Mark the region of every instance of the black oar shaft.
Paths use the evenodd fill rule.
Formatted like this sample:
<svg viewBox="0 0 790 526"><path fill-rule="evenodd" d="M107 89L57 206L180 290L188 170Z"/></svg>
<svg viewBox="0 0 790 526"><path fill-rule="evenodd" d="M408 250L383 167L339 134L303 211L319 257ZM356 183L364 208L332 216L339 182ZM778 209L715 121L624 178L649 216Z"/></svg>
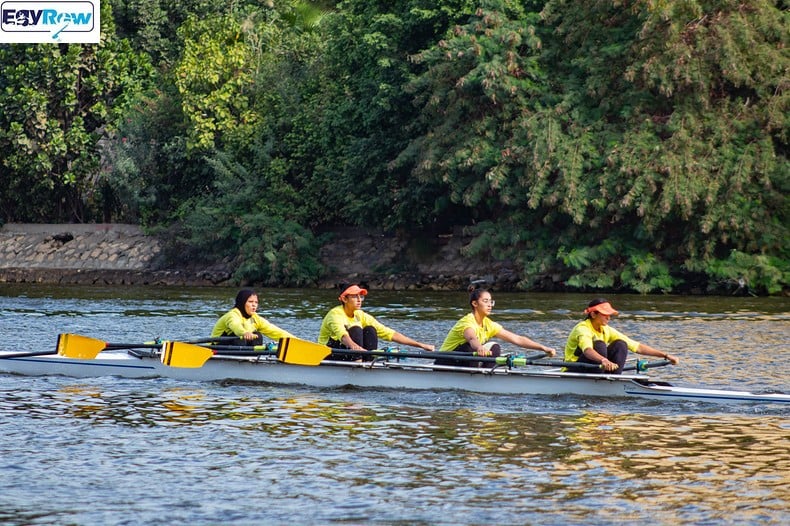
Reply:
<svg viewBox="0 0 790 526"><path fill-rule="evenodd" d="M391 358L416 358L433 360L440 359L448 359L473 362L478 362L503 365L507 364L507 357L503 356L498 357L488 356L476 356L468 353L449 351L440 351L436 352L424 351L396 351L378 350L362 351L346 349L332 349L332 353L337 354L362 357L369 356L379 356ZM543 352L538 355L529 357L513 357L518 365L523 365L519 362L524 362L524 365L546 365L542 362L535 362L533 361L546 355Z"/></svg>
<svg viewBox="0 0 790 526"><path fill-rule="evenodd" d="M468 353L451 352L409 351L367 350L335 349L333 348L331 353L342 355L357 356L361 357L370 356L379 356L395 358L411 358L434 359L441 359L445 358L491 362L496 363L495 357L482 357L474 356Z"/></svg>
<svg viewBox="0 0 790 526"><path fill-rule="evenodd" d="M103 348L106 350L118 350L138 348L161 348L163 344L159 343L109 343Z"/></svg>

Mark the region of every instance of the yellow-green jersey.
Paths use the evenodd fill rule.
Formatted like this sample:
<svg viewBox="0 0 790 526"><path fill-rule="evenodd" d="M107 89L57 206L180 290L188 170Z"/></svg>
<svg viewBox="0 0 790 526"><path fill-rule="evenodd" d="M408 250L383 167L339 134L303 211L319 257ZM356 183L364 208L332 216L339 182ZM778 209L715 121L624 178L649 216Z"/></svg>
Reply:
<svg viewBox="0 0 790 526"><path fill-rule="evenodd" d="M608 326L602 326L600 332L595 330L590 319L585 319L577 324L571 332L568 338L565 349L565 361L578 361L581 352L588 348L593 348L593 341L603 341L607 346L616 340L623 340L631 352L636 352L639 346L639 343L621 333L615 329Z"/></svg>
<svg viewBox="0 0 790 526"><path fill-rule="evenodd" d="M279 340L280 338L293 337L290 333L278 327L260 316L256 313L246 319L237 308L233 308L218 320L213 329L211 335L212 337L229 336L235 335L240 337L249 332L253 333L257 332L273 340Z"/></svg>
<svg viewBox="0 0 790 526"><path fill-rule="evenodd" d="M326 345L330 339L340 342L343 336L348 334L348 328L356 326L362 328L370 326L374 328L379 338L389 341L391 341L395 331L379 322L372 316L360 310L355 310L352 317L347 316L342 304L330 309L323 320L319 332L318 343Z"/></svg>
<svg viewBox="0 0 790 526"><path fill-rule="evenodd" d="M470 312L459 320L449 332L439 351L453 351L461 345L468 343L463 333L470 327L474 332L479 342L484 345L488 340L494 337L502 330L502 326L487 317L483 319L482 324L478 324L473 313Z"/></svg>

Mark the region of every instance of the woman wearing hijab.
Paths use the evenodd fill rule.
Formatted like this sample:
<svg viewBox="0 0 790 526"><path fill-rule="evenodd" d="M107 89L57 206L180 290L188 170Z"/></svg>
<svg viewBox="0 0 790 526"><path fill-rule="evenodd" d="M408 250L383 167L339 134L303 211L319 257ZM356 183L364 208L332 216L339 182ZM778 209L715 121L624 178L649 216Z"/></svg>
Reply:
<svg viewBox="0 0 790 526"><path fill-rule="evenodd" d="M237 294L234 307L220 318L216 323L211 333L211 337L230 336L237 336L250 345L257 345L262 344L262 335L276 341L288 337L294 337L290 333L278 327L257 314L258 302L258 295L252 289L242 289Z"/></svg>
<svg viewBox="0 0 790 526"><path fill-rule="evenodd" d="M428 351L433 351L435 346L417 341L402 334L380 323L372 316L361 310L362 304L368 291L355 284L346 288L338 298L341 304L332 308L323 319L319 332L318 343L334 348L357 350L377 350L379 338L390 341L419 348ZM353 360L357 357L340 354L332 354L329 359L336 360Z"/></svg>
<svg viewBox="0 0 790 526"><path fill-rule="evenodd" d="M606 373L621 374L629 351L644 355L659 357L667 360L674 365L680 361L677 357L631 339L608 325L611 316L619 314L606 299L598 298L591 301L584 311L586 318L577 324L570 333L565 349L565 361L599 365ZM596 372L596 369L568 367L568 371L575 372Z"/></svg>
<svg viewBox="0 0 790 526"><path fill-rule="evenodd" d="M519 335L504 329L502 325L489 318L495 303L489 290L472 285L469 289L469 303L472 311L460 319L449 332L439 351L450 351L467 353L471 356L488 356L499 357L501 350L500 344L490 340L494 337L526 349L540 350L550 357L557 353L554 349L538 343L525 336ZM459 359L445 358L435 359L435 365L447 365L476 367L480 362Z"/></svg>

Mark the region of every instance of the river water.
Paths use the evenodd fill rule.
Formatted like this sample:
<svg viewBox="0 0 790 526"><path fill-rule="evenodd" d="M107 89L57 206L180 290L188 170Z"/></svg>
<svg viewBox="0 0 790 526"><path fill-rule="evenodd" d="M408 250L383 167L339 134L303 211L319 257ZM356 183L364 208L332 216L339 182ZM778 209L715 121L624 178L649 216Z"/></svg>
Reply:
<svg viewBox="0 0 790 526"><path fill-rule="evenodd" d="M636 524L790 524L790 409L776 406L723 406L686 402L618 401L576 397L493 396L458 392L333 389L236 383L198 383L108 378L19 377L0 373L0 525L208 524ZM712 298L625 295L609 297L622 314L611 324L638 339L680 355L683 364L656 370L655 375L674 383L788 392L786 361L790 331L790 300L782 298ZM14 352L53 349L58 332L80 333L113 342L141 342L156 338L193 339L207 335L218 315L231 307L236 290L144 287L73 288L0 284L0 349ZM371 291L364 309L404 334L439 345L450 326L468 310L465 293ZM512 330L559 348L590 297L580 294L497 294L493 318ZM300 337L315 340L323 313L336 303L335 292L318 290L261 290L261 314Z"/></svg>

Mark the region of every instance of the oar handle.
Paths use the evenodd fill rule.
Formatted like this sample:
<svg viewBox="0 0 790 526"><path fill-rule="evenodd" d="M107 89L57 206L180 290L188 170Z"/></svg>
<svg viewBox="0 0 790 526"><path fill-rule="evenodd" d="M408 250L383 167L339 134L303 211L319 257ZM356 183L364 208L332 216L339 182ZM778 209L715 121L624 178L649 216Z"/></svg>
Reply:
<svg viewBox="0 0 790 526"><path fill-rule="evenodd" d="M635 370L639 372L643 372L651 368L666 366L671 364L670 360L663 359L658 361L652 362L645 360L638 360L635 365L631 365L624 367L623 371L628 371Z"/></svg>

